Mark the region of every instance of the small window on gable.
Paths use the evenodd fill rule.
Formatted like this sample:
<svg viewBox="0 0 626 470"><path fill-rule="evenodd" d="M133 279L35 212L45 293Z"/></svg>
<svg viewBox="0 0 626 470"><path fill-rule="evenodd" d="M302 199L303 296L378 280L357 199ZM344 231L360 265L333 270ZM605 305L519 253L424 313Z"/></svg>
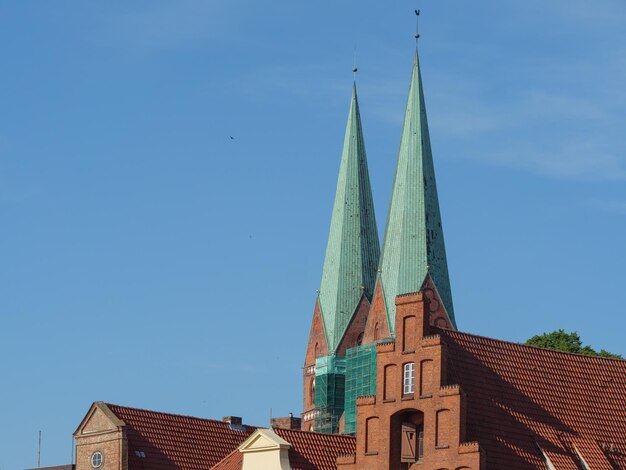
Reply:
<svg viewBox="0 0 626 470"><path fill-rule="evenodd" d="M91 466L95 469L96 469L102 466L103 460L103 456L101 452L97 451L92 454L90 461L91 459Z"/></svg>
<svg viewBox="0 0 626 470"><path fill-rule="evenodd" d="M415 375L415 363L404 363L403 384L403 392L405 395L414 393Z"/></svg>

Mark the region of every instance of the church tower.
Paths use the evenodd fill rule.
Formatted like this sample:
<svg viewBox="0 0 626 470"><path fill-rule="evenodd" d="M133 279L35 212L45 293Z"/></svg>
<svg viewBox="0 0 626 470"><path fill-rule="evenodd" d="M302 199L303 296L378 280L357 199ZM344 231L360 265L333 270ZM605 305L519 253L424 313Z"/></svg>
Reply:
<svg viewBox="0 0 626 470"><path fill-rule="evenodd" d="M362 344L347 350L346 363L344 432L350 434L356 433L356 397L371 395L376 391L376 342L395 340L396 310L395 298L399 295L421 291L427 299L429 323L444 328L456 329L433 162L418 53L416 48L405 114L382 250L371 307L368 316Z"/></svg>
<svg viewBox="0 0 626 470"><path fill-rule="evenodd" d="M345 365L346 350L361 343L373 293L380 253L380 248L376 223L355 82L353 88L326 251L320 288L316 300L303 372L304 398L303 429L330 433L339 431L339 421L344 409Z"/></svg>

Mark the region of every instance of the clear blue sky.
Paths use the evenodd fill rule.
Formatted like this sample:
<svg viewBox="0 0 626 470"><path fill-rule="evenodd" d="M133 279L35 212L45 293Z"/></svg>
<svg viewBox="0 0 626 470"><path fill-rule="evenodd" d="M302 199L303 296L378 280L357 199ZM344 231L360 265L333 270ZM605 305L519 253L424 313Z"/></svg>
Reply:
<svg viewBox="0 0 626 470"><path fill-rule="evenodd" d="M68 463L72 433L93 400L214 418L234 413L250 424L267 425L271 407L275 416L301 412L301 367L322 265L350 95L353 49L357 45L359 96L379 228L383 232L413 54L414 7L422 8L420 52L456 314L460 330L513 341L558 328L578 331L587 344L626 355L626 301L626 4L623 0L485 1L247 1L0 1L0 417L0 470L12 470L36 465L37 431L43 430L42 465Z"/></svg>

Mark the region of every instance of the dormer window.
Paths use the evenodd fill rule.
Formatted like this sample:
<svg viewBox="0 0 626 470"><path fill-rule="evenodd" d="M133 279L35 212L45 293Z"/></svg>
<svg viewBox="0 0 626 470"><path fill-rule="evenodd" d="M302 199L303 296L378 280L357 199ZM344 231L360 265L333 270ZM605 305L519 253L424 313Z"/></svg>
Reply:
<svg viewBox="0 0 626 470"><path fill-rule="evenodd" d="M414 394L415 374L415 363L404 363L403 386L403 395Z"/></svg>

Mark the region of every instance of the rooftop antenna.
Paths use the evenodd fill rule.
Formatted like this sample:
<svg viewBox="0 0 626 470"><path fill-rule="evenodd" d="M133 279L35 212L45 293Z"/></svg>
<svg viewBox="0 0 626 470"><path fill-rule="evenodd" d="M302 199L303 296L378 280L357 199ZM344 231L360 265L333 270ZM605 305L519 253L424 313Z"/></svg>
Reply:
<svg viewBox="0 0 626 470"><path fill-rule="evenodd" d="M356 60L357 54L356 45L354 48L353 66L352 70L354 79L355 82L356 80L356 73L358 70L357 66L356 65Z"/></svg>
<svg viewBox="0 0 626 470"><path fill-rule="evenodd" d="M42 436L42 432L40 429L38 436L38 462L37 466L38 468L42 465L40 465L41 461L41 446Z"/></svg>
<svg viewBox="0 0 626 470"><path fill-rule="evenodd" d="M421 10L417 9L418 10L413 10L415 11L416 19L416 35L415 33L416 45L420 36L419 31L419 18Z"/></svg>

